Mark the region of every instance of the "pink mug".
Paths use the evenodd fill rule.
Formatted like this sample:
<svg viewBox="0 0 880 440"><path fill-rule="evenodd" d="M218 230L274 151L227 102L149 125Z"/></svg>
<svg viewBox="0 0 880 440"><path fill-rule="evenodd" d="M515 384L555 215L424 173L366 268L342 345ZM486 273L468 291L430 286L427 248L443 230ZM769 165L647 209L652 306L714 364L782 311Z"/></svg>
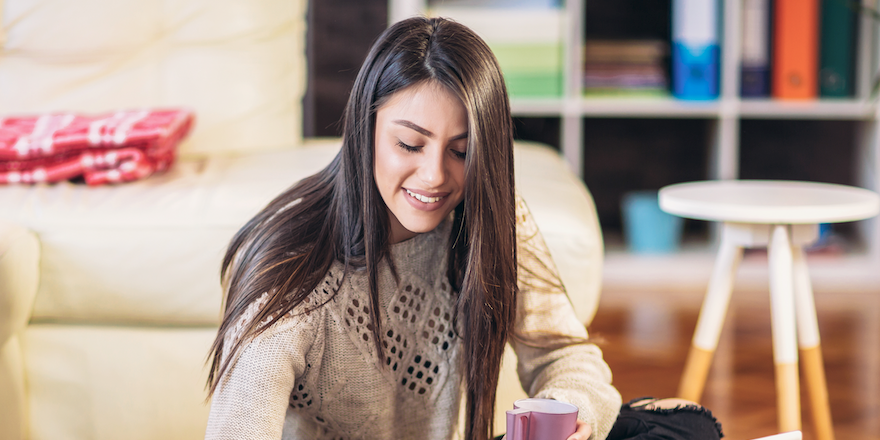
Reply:
<svg viewBox="0 0 880 440"><path fill-rule="evenodd" d="M566 403L550 399L538 399L530 398L515 401L513 410L507 410L507 433L506 440L565 440L576 431L576 425L578 410L576 406Z"/></svg>

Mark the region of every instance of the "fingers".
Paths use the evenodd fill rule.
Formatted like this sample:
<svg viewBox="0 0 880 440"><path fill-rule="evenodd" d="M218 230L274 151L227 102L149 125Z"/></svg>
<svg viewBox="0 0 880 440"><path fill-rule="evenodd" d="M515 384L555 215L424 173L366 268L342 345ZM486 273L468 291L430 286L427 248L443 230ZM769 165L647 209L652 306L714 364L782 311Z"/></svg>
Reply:
<svg viewBox="0 0 880 440"><path fill-rule="evenodd" d="M591 437L592 431L591 426L587 423L581 420L577 420L576 425L576 431L566 440L587 440Z"/></svg>

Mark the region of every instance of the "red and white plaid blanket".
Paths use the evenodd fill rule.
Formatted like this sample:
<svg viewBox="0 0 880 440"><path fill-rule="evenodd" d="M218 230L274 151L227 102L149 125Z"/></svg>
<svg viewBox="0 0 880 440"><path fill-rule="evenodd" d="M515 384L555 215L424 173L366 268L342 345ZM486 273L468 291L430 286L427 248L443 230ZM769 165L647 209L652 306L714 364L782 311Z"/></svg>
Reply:
<svg viewBox="0 0 880 440"><path fill-rule="evenodd" d="M169 109L165 110L133 110L93 116L65 113L59 113L18 117L0 117L0 183L26 183L57 182L82 176L87 184L96 185L137 180L169 168L174 161L179 143L189 133L194 121L194 114L189 110Z"/></svg>

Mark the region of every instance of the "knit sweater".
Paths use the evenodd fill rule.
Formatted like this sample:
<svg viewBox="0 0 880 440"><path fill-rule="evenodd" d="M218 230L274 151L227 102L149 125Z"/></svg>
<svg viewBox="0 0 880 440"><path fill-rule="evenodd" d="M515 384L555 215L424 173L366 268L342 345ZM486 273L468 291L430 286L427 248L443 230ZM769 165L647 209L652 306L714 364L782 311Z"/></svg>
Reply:
<svg viewBox="0 0 880 440"><path fill-rule="evenodd" d="M246 343L237 358L220 378L212 401L206 439L450 439L456 436L464 380L459 366L462 344L453 327L454 296L446 279L446 260L451 221L445 221L432 231L391 246L391 257L399 275L397 282L387 264L381 265L379 276L380 328L385 360L380 362L372 339L367 275L365 270L351 270L343 277L343 264L336 262L306 301ZM517 227L520 287L512 345L517 355L520 380L529 396L567 401L579 407L579 418L592 425L594 439L605 439L617 415L622 398L611 384L611 372L594 344L575 344L556 349L538 348L533 342L552 334L586 338L586 328L578 321L564 291L540 280L559 280L552 259L522 199L517 200ZM230 347L269 296L265 294L249 307L225 338L225 347Z"/></svg>

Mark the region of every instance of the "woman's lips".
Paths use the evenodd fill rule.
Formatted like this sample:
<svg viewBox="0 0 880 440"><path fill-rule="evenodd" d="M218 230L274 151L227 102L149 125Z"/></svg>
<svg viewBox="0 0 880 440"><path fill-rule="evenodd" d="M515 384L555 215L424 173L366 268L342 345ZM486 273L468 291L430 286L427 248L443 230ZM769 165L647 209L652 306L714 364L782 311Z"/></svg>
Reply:
<svg viewBox="0 0 880 440"><path fill-rule="evenodd" d="M441 200L446 195L436 195L432 196L424 194L417 193L411 190L404 188L407 194L425 203L435 203Z"/></svg>
<svg viewBox="0 0 880 440"><path fill-rule="evenodd" d="M425 211L432 211L438 209L443 205L442 201L447 197L449 193L426 193L403 188L406 195L406 198L411 205L417 209Z"/></svg>

